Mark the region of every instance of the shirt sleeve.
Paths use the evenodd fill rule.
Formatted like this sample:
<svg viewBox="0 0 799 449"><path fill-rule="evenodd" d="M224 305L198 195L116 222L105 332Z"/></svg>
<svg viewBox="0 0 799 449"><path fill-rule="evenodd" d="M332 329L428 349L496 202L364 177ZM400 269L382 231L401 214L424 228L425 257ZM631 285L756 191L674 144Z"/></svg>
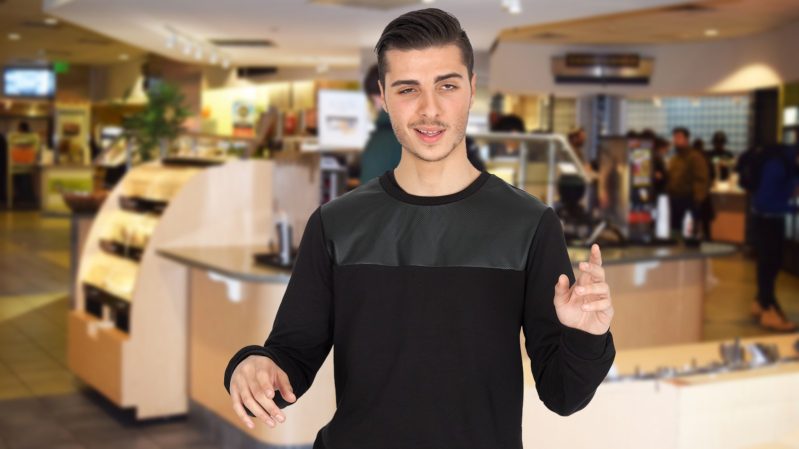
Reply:
<svg viewBox="0 0 799 449"><path fill-rule="evenodd" d="M225 388L229 392L232 373L240 362L250 355L262 355L270 358L287 374L296 398L300 398L310 387L319 369L327 357L332 347L333 316L332 311L333 290L332 277L332 260L329 256L321 218L321 205L309 217L298 248L298 252L287 287L277 312L272 329L263 346L253 345L242 348L231 359L225 371L224 382ZM277 390L273 401L281 409L291 404Z"/></svg>
<svg viewBox="0 0 799 449"><path fill-rule="evenodd" d="M590 401L599 385L605 378L615 358L615 348L610 330L600 336L563 325L557 317L554 305L554 289L560 274L567 274L571 286L576 281L568 254L561 223L553 209L549 206L543 214L532 241L526 269L523 327L526 351L531 360L532 371L538 395L547 408L562 416L567 416L584 408Z"/></svg>

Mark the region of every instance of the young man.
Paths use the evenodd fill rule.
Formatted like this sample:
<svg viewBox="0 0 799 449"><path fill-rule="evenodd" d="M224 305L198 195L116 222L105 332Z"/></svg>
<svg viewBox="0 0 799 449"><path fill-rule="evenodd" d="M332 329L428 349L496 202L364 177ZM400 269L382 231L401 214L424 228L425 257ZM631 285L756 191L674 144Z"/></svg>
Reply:
<svg viewBox="0 0 799 449"><path fill-rule="evenodd" d="M290 282L265 345L245 347L232 358L224 378L236 412L247 425L254 426L247 412L272 426L286 419L281 410L305 394L333 344L337 409L330 422L317 433L314 449L373 448L453 448L518 449L522 447L523 368L519 345L522 328L539 396L548 408L564 417L586 407L616 357L609 326L614 312L597 245L591 249L590 261L581 263L579 279L575 281L560 222L551 207L489 173L477 170L467 161L464 134L476 84L471 45L456 18L436 8L410 12L389 23L376 46L381 75L381 94L403 152L398 167L319 207L308 219Z"/></svg>

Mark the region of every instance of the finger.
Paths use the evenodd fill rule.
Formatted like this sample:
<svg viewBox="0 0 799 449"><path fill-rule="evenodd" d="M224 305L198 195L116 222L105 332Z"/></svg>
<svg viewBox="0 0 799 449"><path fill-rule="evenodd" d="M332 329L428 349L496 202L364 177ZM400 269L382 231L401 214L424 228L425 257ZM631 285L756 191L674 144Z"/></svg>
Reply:
<svg viewBox="0 0 799 449"><path fill-rule="evenodd" d="M272 399L269 399L262 390L260 390L252 395L254 398L263 409L272 421L273 422L269 425L274 427L275 424L274 421L284 422L285 418L280 412L280 410Z"/></svg>
<svg viewBox="0 0 799 449"><path fill-rule="evenodd" d="M584 311L604 311L610 309L612 304L610 298L585 303L580 307Z"/></svg>
<svg viewBox="0 0 799 449"><path fill-rule="evenodd" d="M267 413L262 407L255 399L252 394L249 388L242 388L240 393L243 405L244 405L258 418L264 422L274 428L274 423Z"/></svg>
<svg viewBox="0 0 799 449"><path fill-rule="evenodd" d="M594 295L607 296L609 292L609 288L608 284L604 283L596 283L588 285L575 287L575 293L579 296L585 296Z"/></svg>
<svg viewBox="0 0 799 449"><path fill-rule="evenodd" d="M605 273L604 268L598 265L587 262L580 262L579 267L582 273L588 274L593 282L604 282L605 278Z"/></svg>
<svg viewBox="0 0 799 449"><path fill-rule="evenodd" d="M294 393L288 377L286 373L282 371L278 371L277 378L277 386L281 393L281 394L286 401L291 402L296 401L296 397Z"/></svg>
<svg viewBox="0 0 799 449"><path fill-rule="evenodd" d="M561 274L558 278L557 282L555 286L555 290L554 301L556 305L560 305L568 303L570 294L569 282L569 278L565 274Z"/></svg>
<svg viewBox="0 0 799 449"><path fill-rule="evenodd" d="M598 244L594 243L595 244L592 244L590 253L589 262L593 263L597 265L602 265L602 261L600 248Z"/></svg>
<svg viewBox="0 0 799 449"><path fill-rule="evenodd" d="M247 427L251 429L254 428L254 424L246 412L242 404L240 396L238 390L235 386L231 386L230 392L234 411L239 418L244 422Z"/></svg>
<svg viewBox="0 0 799 449"><path fill-rule="evenodd" d="M274 401L274 393L272 398L268 398L265 392L268 390L272 390L274 392L269 376L264 370L258 374L258 384L260 388L260 393L255 397L258 401L272 418L280 422L285 422L285 417L276 405Z"/></svg>

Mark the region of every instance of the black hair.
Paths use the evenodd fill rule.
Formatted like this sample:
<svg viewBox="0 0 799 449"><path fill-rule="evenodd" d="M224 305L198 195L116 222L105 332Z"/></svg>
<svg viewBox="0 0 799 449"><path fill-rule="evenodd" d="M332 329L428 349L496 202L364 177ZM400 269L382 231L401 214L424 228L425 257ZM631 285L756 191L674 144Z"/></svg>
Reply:
<svg viewBox="0 0 799 449"><path fill-rule="evenodd" d="M516 115L510 114L501 116L495 125L493 131L502 132L507 132L516 131L524 133L526 131L524 122L521 117Z"/></svg>
<svg viewBox="0 0 799 449"><path fill-rule="evenodd" d="M668 148L669 146L669 142L665 139L661 137L656 137L654 141L654 150L658 150L662 148Z"/></svg>
<svg viewBox="0 0 799 449"><path fill-rule="evenodd" d="M705 147L705 144L703 139L701 138L697 138L693 140L692 147L698 150L704 151Z"/></svg>
<svg viewBox="0 0 799 449"><path fill-rule="evenodd" d="M379 78L378 69L376 63L370 67L363 81L363 88L367 96L370 97L374 95L380 96L380 88L378 82Z"/></svg>
<svg viewBox="0 0 799 449"><path fill-rule="evenodd" d="M689 139L691 134L689 130L685 127L681 126L677 126L679 127L675 127L672 131L672 134L681 133L687 139Z"/></svg>
<svg viewBox="0 0 799 449"><path fill-rule="evenodd" d="M391 21L384 29L373 51L377 54L379 78L381 84L385 85L385 75L388 69L385 52L392 49L407 50L418 50L426 48L451 44L457 45L461 52L462 60L467 69L468 77L471 82L474 65L474 56L472 47L468 37L457 19L452 15L442 10L435 8L427 8L406 13Z"/></svg>
<svg viewBox="0 0 799 449"><path fill-rule="evenodd" d="M20 121L18 125L18 132L25 133L31 132L30 131L30 126L28 122L26 121Z"/></svg>
<svg viewBox="0 0 799 449"><path fill-rule="evenodd" d="M713 145L717 145L722 147L726 145L727 141L727 137L724 131L719 130L714 133L712 137L712 143Z"/></svg>

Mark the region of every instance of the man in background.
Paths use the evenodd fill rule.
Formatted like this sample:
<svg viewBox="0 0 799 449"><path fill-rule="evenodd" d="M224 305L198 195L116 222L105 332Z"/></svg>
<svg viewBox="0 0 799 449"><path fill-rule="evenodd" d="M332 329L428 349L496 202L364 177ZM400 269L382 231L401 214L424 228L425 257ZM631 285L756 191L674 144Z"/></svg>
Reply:
<svg viewBox="0 0 799 449"><path fill-rule="evenodd" d="M695 221L698 214L698 208L702 203L707 195L707 187L709 180L707 165L703 156L697 151L693 149L690 143L690 131L683 127L677 127L672 131L673 143L675 149L674 154L669 160L668 169L667 185L666 189L669 196L670 204L671 229L681 235L684 218L689 211ZM692 230L690 238L697 233Z"/></svg>
<svg viewBox="0 0 799 449"><path fill-rule="evenodd" d="M382 174L387 170L392 170L398 165L402 152L402 148L395 135L392 127L389 115L384 109L379 84L378 68L375 63L369 70L364 80L364 90L378 114L375 123L375 127L367 142L361 157L360 183L364 184L371 179Z"/></svg>

